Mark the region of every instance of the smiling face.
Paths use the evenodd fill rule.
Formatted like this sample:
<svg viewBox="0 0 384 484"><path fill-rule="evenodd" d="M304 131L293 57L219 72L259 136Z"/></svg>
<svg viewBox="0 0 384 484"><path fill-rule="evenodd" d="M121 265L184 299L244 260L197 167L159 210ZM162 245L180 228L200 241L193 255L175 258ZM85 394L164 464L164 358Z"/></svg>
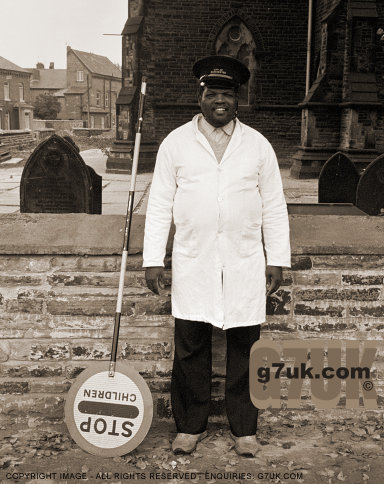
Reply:
<svg viewBox="0 0 384 484"><path fill-rule="evenodd" d="M221 88L205 87L202 93L199 97L199 103L202 113L207 121L216 128L224 126L232 120L236 115L238 100L238 96L234 89L230 88Z"/></svg>

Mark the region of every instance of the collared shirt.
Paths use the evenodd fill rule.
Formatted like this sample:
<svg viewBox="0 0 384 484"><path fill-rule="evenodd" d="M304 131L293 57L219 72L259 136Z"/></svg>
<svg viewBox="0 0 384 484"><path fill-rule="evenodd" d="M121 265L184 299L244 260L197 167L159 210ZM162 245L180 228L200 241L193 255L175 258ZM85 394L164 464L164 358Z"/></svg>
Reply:
<svg viewBox="0 0 384 484"><path fill-rule="evenodd" d="M206 121L206 120L202 114L198 114L198 125L199 131L203 133L210 145L213 150L217 160L220 163L223 157L225 151L231 138L232 134L234 130L235 122L232 120L223 127L216 128Z"/></svg>

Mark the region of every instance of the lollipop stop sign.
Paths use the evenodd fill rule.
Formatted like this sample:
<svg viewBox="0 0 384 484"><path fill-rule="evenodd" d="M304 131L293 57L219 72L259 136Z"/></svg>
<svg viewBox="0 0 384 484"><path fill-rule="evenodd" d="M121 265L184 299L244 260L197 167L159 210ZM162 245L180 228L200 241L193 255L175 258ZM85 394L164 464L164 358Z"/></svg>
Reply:
<svg viewBox="0 0 384 484"><path fill-rule="evenodd" d="M92 454L108 457L124 455L137 447L145 437L151 425L153 412L151 394L143 378L127 364L118 362L113 377L109 376L108 366L105 362L93 364L91 368L82 372L68 393L65 409L66 422L71 435L80 447Z"/></svg>
<svg viewBox="0 0 384 484"><path fill-rule="evenodd" d="M126 363L117 361L117 352L124 282L126 272L130 232L133 209L134 194L142 128L144 99L146 88L146 82L143 78L140 96L138 121L137 126L125 228L118 294L110 362L94 362L91 367L81 373L69 391L65 406L65 420L70 434L80 447L92 454L105 457L120 456L130 452L138 446L145 437L151 425L153 414L153 402L149 388L140 374Z"/></svg>

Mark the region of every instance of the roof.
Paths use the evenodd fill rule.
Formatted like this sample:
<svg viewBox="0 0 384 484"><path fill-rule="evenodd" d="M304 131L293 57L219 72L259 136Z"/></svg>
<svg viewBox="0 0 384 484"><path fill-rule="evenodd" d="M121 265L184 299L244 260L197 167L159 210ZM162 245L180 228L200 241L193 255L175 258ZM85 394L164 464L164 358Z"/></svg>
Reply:
<svg viewBox="0 0 384 484"><path fill-rule="evenodd" d="M138 17L133 17L128 19L125 24L124 28L121 35L124 35L136 33L139 29L143 19L143 16L136 16Z"/></svg>
<svg viewBox="0 0 384 484"><path fill-rule="evenodd" d="M116 101L116 104L129 105L131 104L135 95L137 88L138 87L122 87Z"/></svg>
<svg viewBox="0 0 384 484"><path fill-rule="evenodd" d="M55 89L57 90L66 88L66 69L38 69L39 71L40 79L31 79L30 87L33 89ZM27 69L31 72L36 69Z"/></svg>
<svg viewBox="0 0 384 484"><path fill-rule="evenodd" d="M25 73L30 75L30 72L27 70L22 68L10 61L0 56L0 69L3 70L7 70L20 72Z"/></svg>
<svg viewBox="0 0 384 484"><path fill-rule="evenodd" d="M98 74L112 77L121 78L122 76L121 70L107 58L107 57L95 54L72 49L70 49L86 67L90 71L94 74Z"/></svg>

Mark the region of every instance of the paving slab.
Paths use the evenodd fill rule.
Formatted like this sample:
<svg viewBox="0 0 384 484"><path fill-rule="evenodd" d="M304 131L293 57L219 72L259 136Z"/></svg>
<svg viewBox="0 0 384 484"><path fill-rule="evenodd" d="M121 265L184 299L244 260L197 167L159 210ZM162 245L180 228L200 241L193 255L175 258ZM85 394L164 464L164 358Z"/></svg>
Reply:
<svg viewBox="0 0 384 484"><path fill-rule="evenodd" d="M19 208L19 204L17 205L0 205L0 213L3 214L19 213L20 209Z"/></svg>

